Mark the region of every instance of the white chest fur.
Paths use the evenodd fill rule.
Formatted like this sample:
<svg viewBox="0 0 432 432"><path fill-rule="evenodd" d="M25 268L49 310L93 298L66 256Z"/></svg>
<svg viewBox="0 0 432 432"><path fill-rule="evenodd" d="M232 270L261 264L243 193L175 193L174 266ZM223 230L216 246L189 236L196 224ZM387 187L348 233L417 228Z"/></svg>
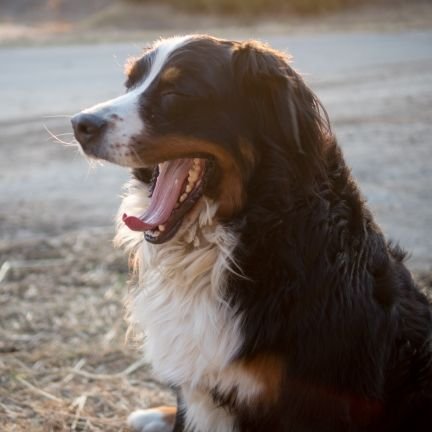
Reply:
<svg viewBox="0 0 432 432"><path fill-rule="evenodd" d="M181 387L187 404L187 421L199 430L228 432L233 429L233 423L229 413L213 404L206 390L217 387L220 392L228 392L235 387L238 392L238 397L248 399L260 391L260 387L253 377L231 369L230 363L241 345L241 317L224 299L227 275L236 268L231 257L237 241L236 237L221 225L212 223L216 208L205 201L196 222L181 235L163 245L152 245L142 240L142 236L131 238L137 233L127 232L120 224L117 239L121 243L137 247L137 254L139 273L139 284L129 300L132 321L138 324L145 334L145 354L157 374L164 380ZM125 199L121 211L137 214L136 202L145 203L145 195L133 184L134 193Z"/></svg>
<svg viewBox="0 0 432 432"><path fill-rule="evenodd" d="M226 244L228 234L219 225L211 234L215 241L225 242L223 251L217 243L209 243L207 239L200 238L202 244L199 248L182 241L155 246L143 243L139 251L140 287L132 302L132 312L134 320L139 323L146 335L145 351L155 370L164 380L177 385L189 385L193 387L200 385L208 385L213 375L219 375L227 366L240 346L239 317L235 316L233 309L223 300L227 271L229 248Z"/></svg>

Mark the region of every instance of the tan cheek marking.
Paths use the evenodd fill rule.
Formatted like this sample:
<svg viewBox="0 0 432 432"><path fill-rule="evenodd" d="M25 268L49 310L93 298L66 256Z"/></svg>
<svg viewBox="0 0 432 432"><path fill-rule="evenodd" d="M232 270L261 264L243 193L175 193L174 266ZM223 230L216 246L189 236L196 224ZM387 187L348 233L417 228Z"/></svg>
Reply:
<svg viewBox="0 0 432 432"><path fill-rule="evenodd" d="M208 153L215 157L222 171L222 176L216 198L219 202L218 215L223 218L230 217L241 209L245 201L244 181L242 175L242 170L228 152L216 144L211 142L188 137L170 136L152 140L151 142L141 143L140 147L136 149L137 156L148 164L155 164L162 160L174 159L181 157L190 157L189 155L195 153Z"/></svg>
<svg viewBox="0 0 432 432"><path fill-rule="evenodd" d="M235 362L232 366L242 369L243 371L252 375L256 380L262 384L263 390L260 395L256 398L255 402L260 405L266 405L274 403L278 400L280 393L281 385L284 375L284 362L279 356L272 354L261 354L249 359Z"/></svg>
<svg viewBox="0 0 432 432"><path fill-rule="evenodd" d="M224 218L229 217L233 215L242 208L245 200L244 196L245 192L242 185L241 181L237 180L237 175L232 172L228 172L223 176L223 180L220 186L221 193L221 197L219 200L219 206L217 214Z"/></svg>
<svg viewBox="0 0 432 432"><path fill-rule="evenodd" d="M170 67L165 71L164 71L161 77L162 80L164 81L171 82L177 79L179 76L181 72L179 68L175 67Z"/></svg>
<svg viewBox="0 0 432 432"><path fill-rule="evenodd" d="M257 163L258 158L254 150L253 146L250 142L243 138L239 138L239 148L243 158L247 166L247 168L248 174L252 173Z"/></svg>

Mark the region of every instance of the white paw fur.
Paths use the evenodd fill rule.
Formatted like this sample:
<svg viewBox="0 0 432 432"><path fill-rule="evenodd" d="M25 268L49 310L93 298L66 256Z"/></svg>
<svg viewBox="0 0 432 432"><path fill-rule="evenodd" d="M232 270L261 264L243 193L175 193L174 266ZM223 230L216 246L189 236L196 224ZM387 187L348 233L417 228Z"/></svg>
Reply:
<svg viewBox="0 0 432 432"><path fill-rule="evenodd" d="M139 410L132 412L129 416L127 421L128 427L132 429L133 432L172 432L174 426L169 422L167 422L166 417L162 412L157 409L147 409L145 410Z"/></svg>

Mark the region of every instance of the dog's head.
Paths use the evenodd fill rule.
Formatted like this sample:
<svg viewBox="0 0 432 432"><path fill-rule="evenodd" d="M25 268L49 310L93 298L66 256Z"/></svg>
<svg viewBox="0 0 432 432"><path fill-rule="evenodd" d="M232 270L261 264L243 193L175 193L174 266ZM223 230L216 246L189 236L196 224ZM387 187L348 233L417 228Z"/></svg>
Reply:
<svg viewBox="0 0 432 432"><path fill-rule="evenodd" d="M102 159L134 169L135 176L149 185L151 199L147 211L142 215L125 215L124 221L131 229L145 232L147 241L161 243L171 238L178 230L186 214L190 213L203 196L208 196L218 203L218 218L228 218L241 211L247 199L248 183L263 160L288 160L287 172L291 177L307 176L314 161L320 158L322 136L327 132L327 123L322 119L319 102L288 63L284 55L256 42L234 42L196 35L163 40L156 43L139 58L129 62L127 66L126 94L87 109L71 118L75 136L88 156Z"/></svg>

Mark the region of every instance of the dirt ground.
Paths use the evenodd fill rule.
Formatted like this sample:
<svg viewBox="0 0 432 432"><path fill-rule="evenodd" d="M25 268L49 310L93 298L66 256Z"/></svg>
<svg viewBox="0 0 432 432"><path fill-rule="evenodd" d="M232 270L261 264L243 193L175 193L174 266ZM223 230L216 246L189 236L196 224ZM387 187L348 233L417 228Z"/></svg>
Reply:
<svg viewBox="0 0 432 432"><path fill-rule="evenodd" d="M150 36L122 33L122 43L89 43L90 38L77 38L70 33L60 44L52 40L52 31L41 46L30 46L26 38L4 39L0 51L2 102L0 113L0 431L125 431L125 418L131 410L174 401L171 392L152 377L150 369L141 359L138 348L140 335L132 335L126 342L123 303L128 281L127 258L112 247L113 219L120 200L121 188L129 175L123 169L109 165L92 167L69 144L72 140L68 116L89 105L122 92L122 64L127 56L137 54ZM370 205L386 234L411 252L410 266L423 290L432 290L432 171L430 167L432 148L432 22L426 26L420 9L402 15L417 17L401 28L400 21L384 21L381 27L349 29L331 26L337 18L329 17L311 32L310 20L293 32L276 26L238 29L239 37L259 37L293 54L295 63L326 106L345 155ZM10 15L13 25L23 24ZM36 28L38 21L33 15L32 27ZM369 20L379 22L376 12Z"/></svg>

